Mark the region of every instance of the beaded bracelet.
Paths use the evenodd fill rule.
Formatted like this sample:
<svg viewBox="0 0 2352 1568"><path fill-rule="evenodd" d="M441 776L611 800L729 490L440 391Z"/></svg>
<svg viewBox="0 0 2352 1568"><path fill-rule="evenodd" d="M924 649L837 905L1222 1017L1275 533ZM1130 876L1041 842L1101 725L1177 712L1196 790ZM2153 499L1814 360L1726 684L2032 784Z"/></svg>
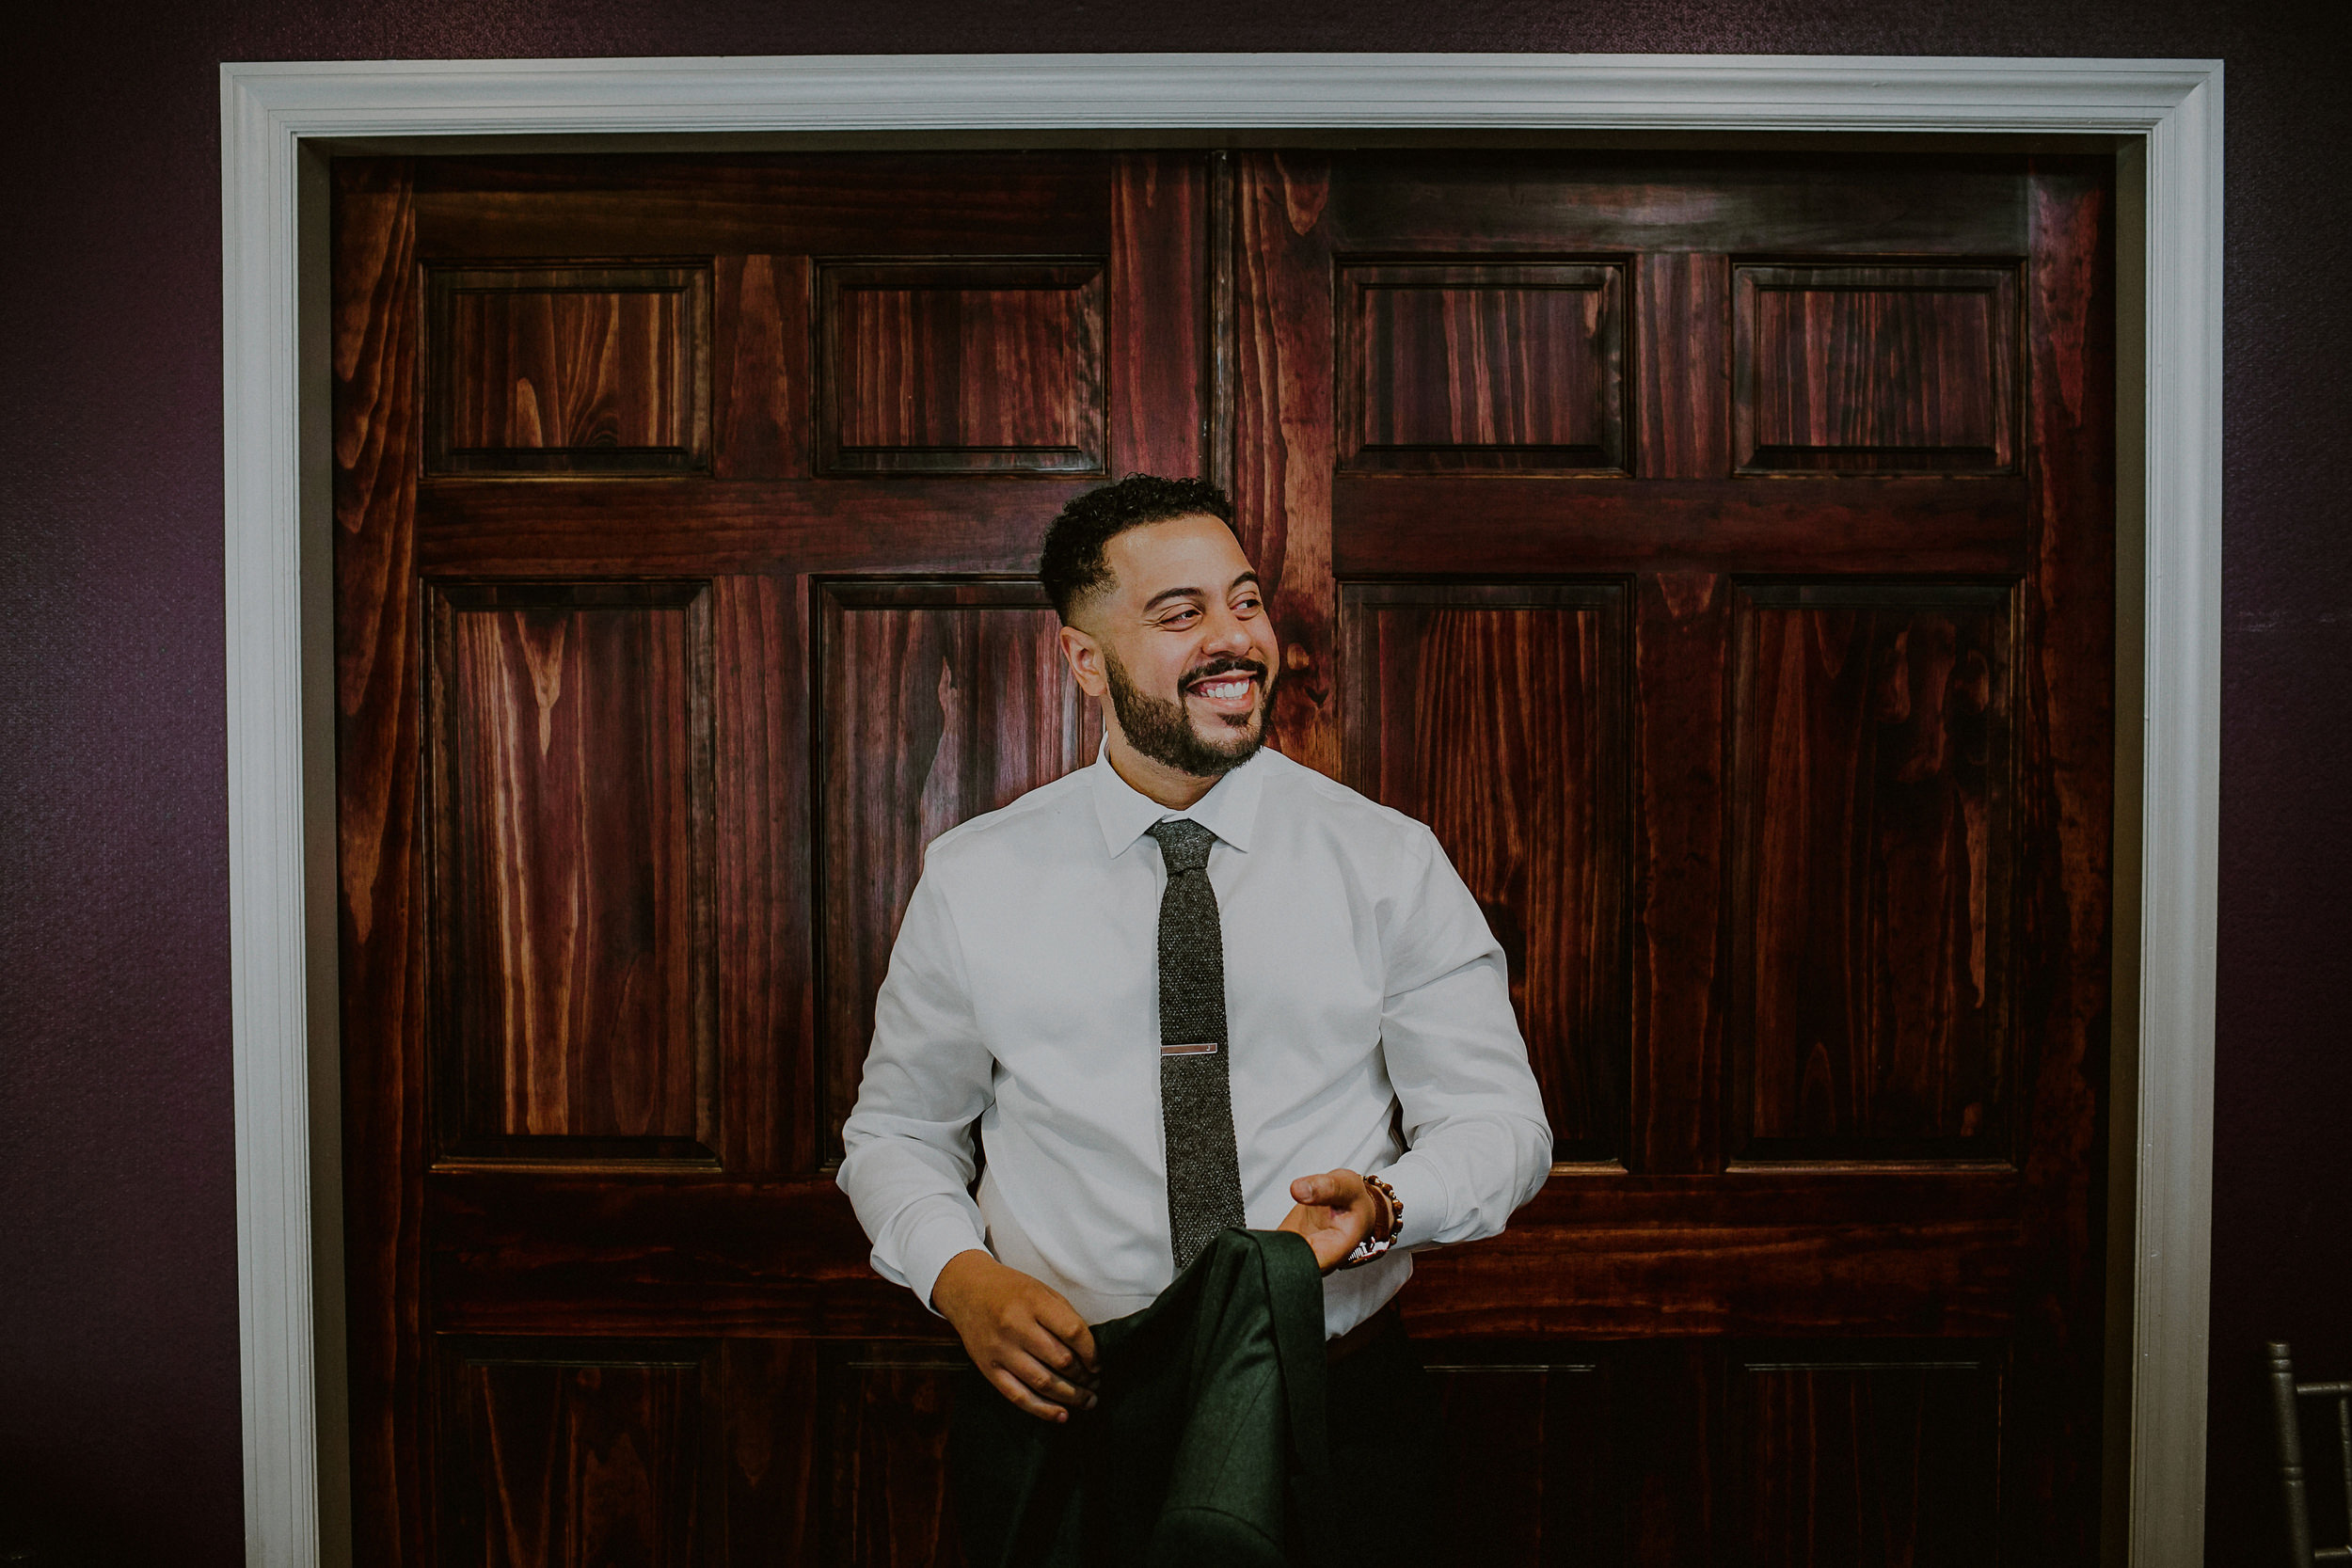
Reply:
<svg viewBox="0 0 2352 1568"><path fill-rule="evenodd" d="M1366 1187L1381 1200L1386 1222L1375 1221L1375 1235L1367 1236L1343 1261L1342 1267L1352 1266L1372 1260L1389 1251L1400 1227L1405 1210L1393 1188L1378 1177L1367 1175L1363 1178Z"/></svg>

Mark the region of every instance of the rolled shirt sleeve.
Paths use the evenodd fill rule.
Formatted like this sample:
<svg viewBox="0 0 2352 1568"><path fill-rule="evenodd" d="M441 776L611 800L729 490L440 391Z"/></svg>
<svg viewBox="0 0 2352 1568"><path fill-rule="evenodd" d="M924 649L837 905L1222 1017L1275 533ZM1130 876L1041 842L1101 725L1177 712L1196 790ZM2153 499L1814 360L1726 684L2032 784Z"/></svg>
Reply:
<svg viewBox="0 0 2352 1568"><path fill-rule="evenodd" d="M1465 1242L1498 1234L1513 1212L1538 1193L1549 1172L1553 1139L1510 1000L1505 958L1479 906L1432 834L1422 829L1422 851L1384 915L1382 937L1389 982L1383 1005L1381 1048L1398 1101L1407 1149L1381 1175L1394 1187L1406 1212L1395 1243L1405 1247Z"/></svg>
<svg viewBox="0 0 2352 1568"><path fill-rule="evenodd" d="M976 1026L952 916L934 880L927 874L914 891L876 1006L874 1033L857 1101L844 1127L845 1155L836 1179L872 1241L871 1264L885 1279L912 1289L928 1308L938 1274L958 1253L987 1246L985 1223L969 1191L977 1170L971 1128L989 1101L993 1061Z"/></svg>

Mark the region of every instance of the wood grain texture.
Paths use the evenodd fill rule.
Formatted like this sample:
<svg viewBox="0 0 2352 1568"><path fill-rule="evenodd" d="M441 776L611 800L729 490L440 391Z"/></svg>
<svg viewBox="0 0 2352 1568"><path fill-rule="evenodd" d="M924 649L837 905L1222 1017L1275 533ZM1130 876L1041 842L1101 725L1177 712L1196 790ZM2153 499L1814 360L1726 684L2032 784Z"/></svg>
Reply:
<svg viewBox="0 0 2352 1568"><path fill-rule="evenodd" d="M438 1562L495 1568L594 1568L624 1562L656 1568L696 1568L718 1561L723 1532L717 1459L715 1347L691 1341L612 1343L457 1338L436 1346L442 1364Z"/></svg>
<svg viewBox="0 0 2352 1568"><path fill-rule="evenodd" d="M2015 1176L1997 1169L1860 1169L1848 1168L1664 1178L1562 1170L1500 1237L1421 1257L1406 1314L1417 1333L1589 1338L1722 1335L1807 1337L2001 1335L2015 1329L2020 1290L2035 1263L2025 1248Z"/></svg>
<svg viewBox="0 0 2352 1568"><path fill-rule="evenodd" d="M884 485L865 477L773 483L645 479L621 484L550 479L525 485L453 478L421 484L415 499L419 564L436 575L544 577L609 572L690 576L721 573L964 573L1011 576L1034 573L1046 529L1063 503L1099 482L1036 477L1014 483L976 484L966 477L904 475Z"/></svg>
<svg viewBox="0 0 2352 1568"><path fill-rule="evenodd" d="M1828 470L1846 472L1926 471L1963 473L2014 471L2018 336L2016 268L1913 265L1738 266L1733 269L1734 448L1740 473Z"/></svg>
<svg viewBox="0 0 2352 1568"><path fill-rule="evenodd" d="M818 438L818 467L825 472L1103 472L1106 462L1104 268L1097 262L1022 266L939 262L826 265L819 268L820 354L826 380Z"/></svg>
<svg viewBox="0 0 2352 1568"><path fill-rule="evenodd" d="M435 267L427 269L427 470L437 472L533 474L550 472L642 473L707 470L709 464L710 271L707 266Z"/></svg>
<svg viewBox="0 0 2352 1568"><path fill-rule="evenodd" d="M1226 467L1287 645L1278 744L1330 771L1393 773L1422 794L1523 964L1522 1008L1552 952L1585 963L1586 997L1549 991L1564 1062L1583 1062L1611 986L1621 1074L1607 1160L1564 1164L1501 1238L1424 1257L1404 1305L1445 1370L1464 1559L1698 1564L1810 1550L1831 1561L1873 1521L1915 1561L1969 1560L1979 1540L1916 1506L1923 1425L1977 1419L1929 1364L2004 1353L1997 1517L2006 1560L2089 1560L2097 1517L2101 1122L2112 779L2112 184L2097 165L2014 158L1442 150L434 159L413 202L400 164L339 165L335 357L347 1140L352 1293L356 1467L366 1561L432 1561L449 1463L429 1347L460 1334L504 1341L497 1410L519 1454L651 1452L593 1434L659 1430L642 1371L589 1393L585 1367L689 1363L720 1478L658 1547L623 1529L608 1557L774 1562L942 1560L938 1446L955 1354L921 1305L871 1273L858 1222L824 1170L865 1044L864 1018L924 837L1085 757L1094 733L1059 706L1046 610L1026 579L1050 516L1093 475L818 472L825 404L817 296L820 269L1099 268L1104 467ZM427 1159L425 1112L421 578L539 585L707 582L716 1138L695 1161ZM2010 856L2014 871L2007 1143L1955 1160L1907 1132L1832 1160L1742 1145L1733 1070L1745 846L1741 637L1775 592L1904 588L1904 669L1955 591L2008 585ZM420 261L443 270L709 264L709 469L672 476L418 477ZM1732 472L1733 266L2012 272L2019 327L2010 472ZM1623 279L1621 473L1345 470L1344 274L1598 266ZM1536 341L1460 384L1506 395L1405 404L1406 435L1577 435L1534 391L1568 378ZM1622 888L1617 966L1598 963L1591 915L1534 897L1542 883ZM1443 298L1386 328L1423 346L1476 335L1480 302ZM591 1503L625 1475L580 1464L544 1490ZM1911 1370L1874 1384L1836 1369L1894 1348ZM1359 608L1378 605L1389 652L1358 654ZM986 417L1019 422L1045 406L1020 388ZM1614 801L1581 758L1615 749ZM1470 769L1448 733L1509 764ZM1809 626L1852 607L1772 610ZM549 1388L617 1415L575 1418ZM683 1518L631 1500L612 1519Z"/></svg>
<svg viewBox="0 0 2352 1568"><path fill-rule="evenodd" d="M1921 253L1971 257L2022 254L2027 223L2014 159L1788 153L1631 153L1614 150L1519 150L1448 148L1354 151L1335 156L1329 230L1339 249L1358 255L1457 255L1480 249L1500 257L1620 255L1699 252L1788 256Z"/></svg>
<svg viewBox="0 0 2352 1568"><path fill-rule="evenodd" d="M725 1405L723 1446L730 1563L745 1568L777 1563L838 1565L901 1564L961 1568L946 1486L945 1444L958 1375L969 1366L959 1345L931 1337L921 1339L738 1338L721 1347Z"/></svg>
<svg viewBox="0 0 2352 1568"><path fill-rule="evenodd" d="M427 750L431 782L427 922L435 968L433 1038L444 1109L441 1148L459 1157L715 1157L718 1086L713 1020L710 600L707 584L443 584L432 591Z"/></svg>
<svg viewBox="0 0 2352 1568"><path fill-rule="evenodd" d="M1812 585L1742 590L1733 678L1737 732L1733 1039L1734 1158L2008 1158L2010 890L2014 861L2010 784L2013 657L2010 590L1983 586Z"/></svg>
<svg viewBox="0 0 2352 1568"><path fill-rule="evenodd" d="M818 1561L824 1514L817 1500L822 1495L826 1458L818 1389L822 1358L835 1347L807 1338L760 1337L728 1338L720 1344L722 1387L720 1443L731 1564L798 1564Z"/></svg>
<svg viewBox="0 0 2352 1568"><path fill-rule="evenodd" d="M819 1562L852 1568L870 1563L904 1564L911 1568L960 1568L965 1560L954 1533L946 1459L949 1419L962 1376L969 1366L959 1344L868 1344L838 1347L827 1359L821 1391L825 1468L831 1476Z"/></svg>
<svg viewBox="0 0 2352 1568"><path fill-rule="evenodd" d="M428 1442L419 1311L426 1114L424 1069L424 963L417 860L421 821L421 626L412 559L420 450L417 356L421 307L417 277L411 166L403 159L336 164L332 334L337 768L337 915L340 951L345 1286L348 1302L354 1535L357 1560L373 1568L422 1560L429 1525L422 1479Z"/></svg>
<svg viewBox="0 0 2352 1568"><path fill-rule="evenodd" d="M1625 268L1612 264L1507 264L1502 263L1344 266L1341 272L1342 321L1337 396L1341 467L1364 469L1468 468L1622 472L1625 468Z"/></svg>
<svg viewBox="0 0 2352 1568"><path fill-rule="evenodd" d="M713 476L724 480L788 480L808 478L812 466L810 316L813 269L806 256L721 255L713 261Z"/></svg>
<svg viewBox="0 0 2352 1568"><path fill-rule="evenodd" d="M1422 1347L1438 1404L1445 1469L1432 1481L1448 1560L1489 1564L1624 1562L1623 1518L1613 1450L1614 1424L1606 1376L1593 1359L1544 1342L1438 1341Z"/></svg>
<svg viewBox="0 0 2352 1568"><path fill-rule="evenodd" d="M1101 256L1107 248L1110 153L1089 151L973 151L619 156L436 157L422 161L418 194L420 256L432 259L787 254L808 256Z"/></svg>
<svg viewBox="0 0 2352 1568"><path fill-rule="evenodd" d="M1733 1385L1741 1489L1740 1528L1728 1555L1742 1563L1804 1568L1925 1564L1989 1565L2000 1560L2001 1353L1946 1340L1932 1344L1772 1348L1750 1347L1740 1358Z"/></svg>
<svg viewBox="0 0 2352 1568"><path fill-rule="evenodd" d="M1275 689L1269 739L1285 755L1336 778L1343 765L1338 696L1333 668L1337 595L1332 565L1332 477L1334 465L1332 249L1323 216L1331 193L1328 161L1312 154L1235 153L1235 448L1232 497L1243 546L1269 590L1269 612L1281 646L1283 673Z"/></svg>
<svg viewBox="0 0 2352 1568"><path fill-rule="evenodd" d="M2027 188L2033 235L2027 270L2026 469L2033 495L2035 565L2025 591L2018 841L2031 860L2021 867L2019 927L2041 938L2021 950L2018 1019L2031 1056L2019 1064L2031 1108L2023 1159L2026 1229L2038 1261L2032 1286L2050 1318L2081 1327L2020 1338L2009 1407L2014 1506L2005 1519L2005 1548L2012 1557L2045 1548L2088 1557L2097 1541L2103 1350L2092 1325L2104 1311L2106 1101L2112 1006L2116 665L2115 448L2116 199L2111 165L2055 159L2038 161Z"/></svg>
<svg viewBox="0 0 2352 1568"><path fill-rule="evenodd" d="M1216 149L1207 153L1208 339L1205 477L1230 496L1234 493L1235 423L1237 410L1239 344L1237 282L1239 269L1237 215L1239 186L1232 152Z"/></svg>
<svg viewBox="0 0 2352 1568"><path fill-rule="evenodd" d="M1668 252L1641 256L1635 265L1635 395L1637 402L1635 471L1645 479L1692 480L1726 478L1731 472L1731 361L1728 258L1718 254Z"/></svg>
<svg viewBox="0 0 2352 1568"><path fill-rule="evenodd" d="M1112 172L1107 306L1109 465L1112 474L1149 473L1168 477L1201 475L1204 471L1210 375L1210 275L1206 261L1209 189L1205 159L1196 152L1136 152L1118 155Z"/></svg>
<svg viewBox="0 0 2352 1568"><path fill-rule="evenodd" d="M1080 693L1058 651L1058 623L1034 581L982 583L827 583L819 613L821 715L819 796L824 913L818 1017L827 1159L840 1158L839 1130L853 1101L872 1031L874 1000L927 845L940 833L1092 760L1101 734L1100 708Z"/></svg>
<svg viewBox="0 0 2352 1568"><path fill-rule="evenodd" d="M1726 1499L1721 1495L1728 1476L1722 1450L1726 1437L1723 1391L1724 1353L1720 1340L1663 1338L1615 1346L1604 1363L1613 1389L1622 1495L1627 1513L1627 1561L1646 1568L1708 1568L1720 1560L1718 1538Z"/></svg>
<svg viewBox="0 0 2352 1568"><path fill-rule="evenodd" d="M805 583L777 577L723 577L712 582L716 995L722 1157L728 1169L751 1174L815 1171L818 1159L809 787Z"/></svg>
<svg viewBox="0 0 2352 1568"><path fill-rule="evenodd" d="M431 1317L437 1327L452 1331L530 1334L895 1337L936 1337L940 1322L908 1292L879 1278L866 1264L868 1245L850 1206L830 1177L740 1179L725 1173L662 1171L658 1178L615 1167L529 1170L453 1164L435 1170L429 1180Z"/></svg>
<svg viewBox="0 0 2352 1568"><path fill-rule="evenodd" d="M1820 569L1857 573L2015 574L2026 563L2027 490L2015 480L1985 480L1958 484L1929 479L1847 479L1776 483L1577 480L1572 483L1517 476L1342 475L1334 487L1337 570L1343 578L1726 570L1778 574Z"/></svg>
<svg viewBox="0 0 2352 1568"><path fill-rule="evenodd" d="M1627 854L1623 594L1613 586L1437 587L1353 584L1343 592L1349 783L1364 793L1429 825L1480 905L1507 957L1513 1003L1544 1095L1558 1160L1602 1161L1625 1154Z"/></svg>
<svg viewBox="0 0 2352 1568"><path fill-rule="evenodd" d="M1638 581L1633 610L1636 903L1629 987L1631 1031L1631 1169L1647 1174L1686 1175L1721 1169L1721 1068L1729 939L1724 917L1725 721L1732 588L1720 573L1687 571L1646 575Z"/></svg>
<svg viewBox="0 0 2352 1568"><path fill-rule="evenodd" d="M1647 1178L1575 1169L1562 1171L1500 1238L1418 1258L1415 1286L1404 1304L1417 1332L1515 1338L1740 1334L1783 1336L2003 1334L2014 1328L2017 1292L2027 1270L2014 1175L1988 1169L1739 1171L1725 1177ZM486 1332L638 1334L797 1334L882 1337L936 1334L938 1323L907 1292L872 1275L854 1213L828 1178L748 1180L722 1173L664 1173L660 1180L596 1170L516 1172L488 1167L437 1169L429 1183L433 1317L441 1327Z"/></svg>

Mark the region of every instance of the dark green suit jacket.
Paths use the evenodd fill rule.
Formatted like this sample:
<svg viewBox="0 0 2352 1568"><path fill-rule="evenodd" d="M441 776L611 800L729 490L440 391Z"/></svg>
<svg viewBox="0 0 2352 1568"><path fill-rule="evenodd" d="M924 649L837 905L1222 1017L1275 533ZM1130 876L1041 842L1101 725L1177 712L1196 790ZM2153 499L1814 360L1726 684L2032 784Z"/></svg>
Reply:
<svg viewBox="0 0 2352 1568"><path fill-rule="evenodd" d="M975 1371L959 1394L949 1468L970 1568L1284 1568L1314 1562L1327 1487L1325 1324L1321 1276L1307 1242L1293 1233L1227 1230L1148 1309L1093 1328L1102 1369L1097 1407L1055 1425L1016 1410Z"/></svg>

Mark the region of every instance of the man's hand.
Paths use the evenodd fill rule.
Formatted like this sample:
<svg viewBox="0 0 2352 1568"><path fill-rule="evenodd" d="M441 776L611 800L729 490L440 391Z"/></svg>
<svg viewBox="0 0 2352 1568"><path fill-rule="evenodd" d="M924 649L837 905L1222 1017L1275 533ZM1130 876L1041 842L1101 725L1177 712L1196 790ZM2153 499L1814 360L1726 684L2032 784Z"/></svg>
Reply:
<svg viewBox="0 0 2352 1568"><path fill-rule="evenodd" d="M1089 1326L1065 1298L1034 1277L999 1262L983 1250L970 1249L951 1259L934 1282L932 1304L955 1326L972 1361L1005 1398L1027 1414L1055 1422L1067 1422L1071 1411L1095 1404L1096 1350Z"/></svg>
<svg viewBox="0 0 2352 1568"><path fill-rule="evenodd" d="M1297 1179L1290 1186L1295 1206L1277 1228L1301 1235L1310 1243L1321 1271L1327 1275L1341 1265L1370 1233L1379 1212L1378 1202L1357 1171L1340 1169Z"/></svg>

